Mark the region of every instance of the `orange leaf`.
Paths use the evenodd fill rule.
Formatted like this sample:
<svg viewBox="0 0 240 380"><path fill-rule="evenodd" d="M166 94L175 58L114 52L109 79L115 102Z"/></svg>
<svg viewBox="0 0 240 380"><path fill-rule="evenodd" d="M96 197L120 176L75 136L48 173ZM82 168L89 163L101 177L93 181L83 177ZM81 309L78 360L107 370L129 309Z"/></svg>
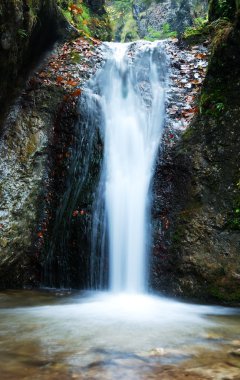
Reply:
<svg viewBox="0 0 240 380"><path fill-rule="evenodd" d="M40 233L39 231L37 235L39 238L43 238L43 234L40 230Z"/></svg>
<svg viewBox="0 0 240 380"><path fill-rule="evenodd" d="M68 80L67 83L68 85L73 86L77 86L78 84L78 82L73 80Z"/></svg>
<svg viewBox="0 0 240 380"><path fill-rule="evenodd" d="M81 89L76 89L72 94L71 92L70 96L75 97L75 96L79 96L81 93Z"/></svg>
<svg viewBox="0 0 240 380"><path fill-rule="evenodd" d="M196 53L196 58L201 59L205 59L206 58L206 54L202 53L198 53L197 55Z"/></svg>
<svg viewBox="0 0 240 380"><path fill-rule="evenodd" d="M75 14L81 14L83 13L83 9L74 4L72 4L68 9Z"/></svg>
<svg viewBox="0 0 240 380"><path fill-rule="evenodd" d="M56 79L57 83L61 83L64 79L62 76L58 76Z"/></svg>

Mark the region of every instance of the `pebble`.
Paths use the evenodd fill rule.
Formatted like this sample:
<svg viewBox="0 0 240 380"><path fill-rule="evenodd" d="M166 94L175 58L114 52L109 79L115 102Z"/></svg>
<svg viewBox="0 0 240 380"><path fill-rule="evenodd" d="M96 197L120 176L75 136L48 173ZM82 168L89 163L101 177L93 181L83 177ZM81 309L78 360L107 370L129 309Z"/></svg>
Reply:
<svg viewBox="0 0 240 380"><path fill-rule="evenodd" d="M237 357L240 357L240 348L235 350L229 351L229 355Z"/></svg>

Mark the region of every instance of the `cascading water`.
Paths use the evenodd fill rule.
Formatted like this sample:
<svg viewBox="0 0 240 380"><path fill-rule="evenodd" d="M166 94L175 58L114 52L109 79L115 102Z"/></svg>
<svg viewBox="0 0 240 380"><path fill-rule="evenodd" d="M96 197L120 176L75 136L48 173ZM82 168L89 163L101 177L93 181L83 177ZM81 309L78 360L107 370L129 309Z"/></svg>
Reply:
<svg viewBox="0 0 240 380"><path fill-rule="evenodd" d="M104 118L103 135L105 150L100 196L104 193L104 198L108 236L109 262L109 274L110 290L115 292L142 293L146 290L147 282L148 265L146 257L150 241L149 220L149 192L155 159L162 133L164 121L164 114L165 92L167 71L166 56L160 43L139 42L131 44L107 44L110 55L102 71L97 75L93 87L101 96L100 101ZM96 207L94 222L101 225L99 213L100 207ZM96 246L97 232L98 228L94 225L93 241ZM92 261L92 266L95 270L95 255Z"/></svg>
<svg viewBox="0 0 240 380"><path fill-rule="evenodd" d="M104 275L110 258L110 289L121 294L91 292L81 293L58 291L0 291L0 340L1 380L78 378L95 379L157 379L210 378L239 379L239 352L240 310L187 304L148 294L135 294L145 292L147 281L147 252L150 245L150 191L156 153L161 140L164 118L164 97L167 74L167 63L162 44L139 43L124 45L108 44L109 57L104 67L85 90L80 100L76 139L72 165L69 169L69 187L65 193L54 231L55 238L50 249L50 264L53 259L59 260L59 277L68 275L74 266L68 267L72 257L66 257L65 263L57 249L69 248L71 216L77 205L89 205L95 195L91 193L98 179L103 145L105 150L103 168L94 206L92 238L91 277L93 288L107 284ZM91 222L91 216L86 207L81 232L87 239ZM79 243L79 251L87 261L88 251ZM75 271L83 270L83 260L77 266L75 261ZM49 278L50 285L54 279Z"/></svg>

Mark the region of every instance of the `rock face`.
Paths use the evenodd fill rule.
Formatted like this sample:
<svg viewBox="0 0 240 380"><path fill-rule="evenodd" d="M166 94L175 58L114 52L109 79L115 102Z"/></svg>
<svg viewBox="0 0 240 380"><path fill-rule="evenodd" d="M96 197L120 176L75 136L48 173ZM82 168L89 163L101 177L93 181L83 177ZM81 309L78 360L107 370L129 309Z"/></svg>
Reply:
<svg viewBox="0 0 240 380"><path fill-rule="evenodd" d="M84 129L84 121L78 107L79 86L84 83L100 64L101 58L100 52L94 52L97 48L83 40L79 39L60 46L51 54L29 80L21 96L11 110L4 127L0 153L0 171L1 175L0 188L0 287L17 287L25 285L38 285L42 283L57 286L69 286L67 272L73 268L72 273L77 269L78 258L85 263L83 242L88 238L87 229L89 218L87 213L93 194L94 179L98 174L97 163L100 158L98 134L96 129ZM66 251L73 252L76 239L81 251L72 262L66 255ZM81 59L81 64L75 62L78 51L87 56ZM70 250L68 234L76 236L71 241L74 247ZM91 165L82 165L87 156L91 161ZM83 264L77 274L85 273ZM79 211L84 208L84 215ZM64 279L64 283L60 282L59 278ZM79 285L79 279L74 282Z"/></svg>
<svg viewBox="0 0 240 380"><path fill-rule="evenodd" d="M169 174L167 179L163 172L159 174L158 185L161 192L167 188L171 187L171 196L162 201L167 205L165 218L169 221L167 227L163 227L157 251L159 256L154 271L153 280L154 286L170 294L207 300L214 300L230 303L239 303L240 299L240 206L240 188L239 175L240 171L239 140L239 123L240 101L239 93L240 83L240 56L239 52L240 36L239 21L234 27L228 24L222 32L221 38L214 41L214 49L210 62L206 80L200 101L200 112L190 128L185 134L182 140L166 159L165 168Z"/></svg>
<svg viewBox="0 0 240 380"><path fill-rule="evenodd" d="M31 2L22 1L1 1L0 8L0 101L1 116L3 116L3 109L8 103L17 86L19 86L41 54L61 35L65 33L68 24L61 14L55 3L55 0L45 1L39 0L29 3Z"/></svg>
<svg viewBox="0 0 240 380"><path fill-rule="evenodd" d="M162 33L162 37L167 37L166 34L171 32L182 33L188 26L193 26L195 17L205 17L207 10L207 1L191 0L178 1L176 0L165 0L154 2L154 1L147 5L147 3L141 0L134 0L133 5L133 14L138 26L139 36L142 38L149 35L151 38L151 35L157 32Z"/></svg>
<svg viewBox="0 0 240 380"><path fill-rule="evenodd" d="M78 119L77 100L81 91L79 87L95 70L99 64L98 53L93 52L94 46L81 39L60 45L28 80L26 85L22 85L30 68L29 62L34 63L48 46L63 34L70 36L72 29L58 9L54 1L35 1L33 7L27 7L24 1L12 2L1 2L0 9L1 32L0 41L1 46L0 65L1 122L0 157L0 287L20 287L26 285L39 285L44 266L47 261L44 236L48 227L50 236L55 222L50 225L49 218L54 219L56 210L65 190L65 182L69 164L69 158L76 145L76 123ZM19 93L22 86L21 96L13 102L15 95Z"/></svg>
<svg viewBox="0 0 240 380"><path fill-rule="evenodd" d="M1 223L0 238L0 259L1 287L11 287L20 286L25 282L31 283L33 274L36 270L35 266L36 260L32 248L32 243L36 226L36 222L38 211L38 198L40 194L48 155L48 146L57 107L61 98L61 94L39 86L39 84L34 82L28 85L23 96L12 109L5 125L3 136L1 141L0 166L1 179L0 184L1 199L0 204L0 219Z"/></svg>
<svg viewBox="0 0 240 380"><path fill-rule="evenodd" d="M233 20L240 6L240 4L239 0L230 0L223 2L219 0L210 0L209 3L209 20L210 22L216 20L221 17L225 17L230 19Z"/></svg>
<svg viewBox="0 0 240 380"><path fill-rule="evenodd" d="M187 27L191 27L203 21L207 14L207 0L202 1L198 0L158 0L156 1L144 0L120 1L108 0L106 2L110 17L112 21L114 38L116 41L127 42L145 38L150 40L163 39L182 33Z"/></svg>
<svg viewBox="0 0 240 380"><path fill-rule="evenodd" d="M105 3L105 1L103 0L87 0L85 1L86 3L90 8L93 12L100 15L105 13L104 7Z"/></svg>

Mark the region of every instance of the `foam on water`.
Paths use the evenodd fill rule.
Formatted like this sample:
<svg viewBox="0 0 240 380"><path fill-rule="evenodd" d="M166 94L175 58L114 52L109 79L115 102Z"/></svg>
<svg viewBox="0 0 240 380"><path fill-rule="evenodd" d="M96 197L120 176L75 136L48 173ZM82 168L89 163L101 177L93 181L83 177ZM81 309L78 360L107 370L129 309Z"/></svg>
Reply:
<svg viewBox="0 0 240 380"><path fill-rule="evenodd" d="M94 84L101 96L101 108L104 116L103 129L104 149L105 147L103 173L102 178L104 183L102 187L104 195L107 225L110 268L109 267L110 290L114 292L143 293L147 291L148 273L148 249L151 240L149 213L150 205L150 186L153 173L156 154L162 137L165 113L165 95L167 63L166 55L160 43L138 42L137 47L133 44L108 43L109 57L102 71L96 76ZM96 241L95 234L92 240Z"/></svg>

